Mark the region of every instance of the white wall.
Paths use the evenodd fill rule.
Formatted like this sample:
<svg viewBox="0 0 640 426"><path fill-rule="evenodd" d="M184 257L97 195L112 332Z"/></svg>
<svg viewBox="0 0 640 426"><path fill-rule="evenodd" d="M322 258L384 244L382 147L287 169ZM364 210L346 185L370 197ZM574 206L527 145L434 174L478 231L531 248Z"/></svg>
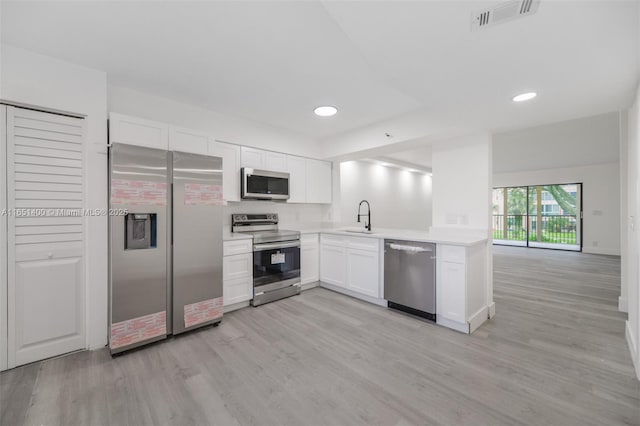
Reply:
<svg viewBox="0 0 640 426"><path fill-rule="evenodd" d="M223 222L225 231L231 231L231 214L238 213L277 213L279 216L279 228L298 230L306 228L316 228L326 226L332 219L332 205L310 204L290 204L281 202L263 201L243 201L230 203L225 208L225 212Z"/></svg>
<svg viewBox="0 0 640 426"><path fill-rule="evenodd" d="M0 45L2 59L1 64L0 99L41 108L51 109L85 115L87 122L87 142L85 146L85 157L87 161L85 170L86 208L107 208L107 109L107 94L106 73L79 66L56 59L5 45ZM107 217L87 217L86 244L87 249L85 254L87 291L87 347L98 348L107 344L107 302L108 298L107 271Z"/></svg>
<svg viewBox="0 0 640 426"><path fill-rule="evenodd" d="M218 140L248 146L315 158L320 158L320 152L318 144L297 134L252 121L179 102L129 89L110 85L108 89L108 112L115 112L167 123L203 132L211 135Z"/></svg>
<svg viewBox="0 0 640 426"><path fill-rule="evenodd" d="M628 246L629 242L628 235L628 222L627 218L628 206L628 180L627 182L629 160L627 155L628 149L629 137L628 132L629 128L628 119L628 113L620 114L620 130L621 134L620 141L620 215L620 243L621 265L621 293L619 297L618 307L621 312L628 312Z"/></svg>
<svg viewBox="0 0 640 426"><path fill-rule="evenodd" d="M620 176L618 163L611 163L588 166L508 173L496 173L493 177L493 187L538 185L572 183L582 183L583 211L583 252L590 253L612 255L620 255L620 194L619 190Z"/></svg>
<svg viewBox="0 0 640 426"><path fill-rule="evenodd" d="M431 176L421 173L414 173L400 169L362 161L348 161L340 164L340 198L339 205L340 215L339 220L342 226L364 226L365 217L360 225L356 222L359 201L366 199L371 204L373 228L400 228L428 230L431 225ZM366 212L366 206L362 206L362 212Z"/></svg>
<svg viewBox="0 0 640 426"><path fill-rule="evenodd" d="M619 162L619 154L620 124L618 111L599 115L495 134L493 138L493 157L494 173L517 172L527 170L535 170L574 167L595 164Z"/></svg>
<svg viewBox="0 0 640 426"><path fill-rule="evenodd" d="M639 171L640 157L640 86L636 93L636 98L634 104L628 112L628 135L627 152L622 154L627 158L627 203L626 219L627 247L626 254L628 310L628 319L626 323L626 336L638 378L640 379L640 280L639 272L640 258L639 252L640 240L638 214L640 210L640 175Z"/></svg>
<svg viewBox="0 0 640 426"><path fill-rule="evenodd" d="M433 227L455 227L480 230L489 234L491 219L490 215L491 205L491 137L487 135L479 135L444 141L433 145L432 165L433 181Z"/></svg>

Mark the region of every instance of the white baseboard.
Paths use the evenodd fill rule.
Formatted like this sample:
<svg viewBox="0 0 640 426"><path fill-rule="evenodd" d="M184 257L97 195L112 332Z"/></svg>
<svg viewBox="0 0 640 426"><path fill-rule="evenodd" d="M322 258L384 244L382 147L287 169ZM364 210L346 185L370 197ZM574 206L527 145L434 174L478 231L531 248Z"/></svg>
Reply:
<svg viewBox="0 0 640 426"><path fill-rule="evenodd" d="M340 293L374 304L385 307L387 307L387 301L384 299L380 299L361 294L338 286L320 281L320 287L326 288L333 291Z"/></svg>
<svg viewBox="0 0 640 426"><path fill-rule="evenodd" d="M492 302L489 306L489 312L488 316L490 320L492 318L495 316L496 312L495 302Z"/></svg>
<svg viewBox="0 0 640 426"><path fill-rule="evenodd" d="M436 316L436 324L458 331L466 334L470 334L469 327L469 323L460 323L440 316Z"/></svg>
<svg viewBox="0 0 640 426"><path fill-rule="evenodd" d="M623 297L619 296L618 301L618 309L621 313L622 312L628 313L628 302L626 298L621 298Z"/></svg>
<svg viewBox="0 0 640 426"><path fill-rule="evenodd" d="M489 307L483 307L470 317L468 321L469 325L469 333L473 333L478 327L488 320L489 314Z"/></svg>
<svg viewBox="0 0 640 426"><path fill-rule="evenodd" d="M319 286L320 284L320 282L319 281L315 281L313 282L307 283L303 283L301 286L301 291L303 291L311 289Z"/></svg>
<svg viewBox="0 0 640 426"><path fill-rule="evenodd" d="M609 255L620 256L621 254L619 249L605 248L601 247L587 246L583 246L582 251L583 253L594 254L605 255Z"/></svg>
<svg viewBox="0 0 640 426"><path fill-rule="evenodd" d="M627 320L625 323L625 332L626 338L635 370L638 380L640 380L640 363L638 359L638 348L635 340L632 334L632 331L630 325L630 321Z"/></svg>

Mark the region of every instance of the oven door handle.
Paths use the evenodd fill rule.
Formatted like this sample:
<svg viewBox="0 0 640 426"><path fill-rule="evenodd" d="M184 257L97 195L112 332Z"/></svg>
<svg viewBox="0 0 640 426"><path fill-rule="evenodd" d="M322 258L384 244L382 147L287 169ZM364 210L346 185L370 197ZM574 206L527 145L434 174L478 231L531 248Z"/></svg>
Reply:
<svg viewBox="0 0 640 426"><path fill-rule="evenodd" d="M294 241L296 242L282 243L257 244L253 246L253 251L263 251L276 249L287 248L300 247L300 242L298 241Z"/></svg>

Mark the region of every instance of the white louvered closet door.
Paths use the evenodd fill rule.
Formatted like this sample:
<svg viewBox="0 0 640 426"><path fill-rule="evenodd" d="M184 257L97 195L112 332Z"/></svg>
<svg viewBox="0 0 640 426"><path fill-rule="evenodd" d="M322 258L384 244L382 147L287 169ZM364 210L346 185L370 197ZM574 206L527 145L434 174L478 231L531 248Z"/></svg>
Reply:
<svg viewBox="0 0 640 426"><path fill-rule="evenodd" d="M85 348L85 285L83 261L84 245L83 159L84 123L82 119L8 106L6 110L7 172L7 202L9 211L8 222L8 368L76 350Z"/></svg>

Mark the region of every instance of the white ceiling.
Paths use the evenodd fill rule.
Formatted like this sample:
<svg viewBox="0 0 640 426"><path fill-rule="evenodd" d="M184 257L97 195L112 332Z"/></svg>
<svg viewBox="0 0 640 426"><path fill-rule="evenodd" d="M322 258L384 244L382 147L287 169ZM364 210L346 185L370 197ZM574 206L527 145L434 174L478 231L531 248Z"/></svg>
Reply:
<svg viewBox="0 0 640 426"><path fill-rule="evenodd" d="M593 1L577 2L543 0L536 15L476 32L470 32L470 12L493 2L424 1L332 2L43 2L2 2L1 35L3 42L106 71L110 84L128 87L280 127L317 140L326 139L379 122L419 111L465 126L473 126L487 130L504 130L606 112L628 107L638 76L638 2ZM324 103L338 106L340 113L331 119L314 117L313 108ZM540 96L529 104L515 105L509 99L516 93L535 89Z"/></svg>

